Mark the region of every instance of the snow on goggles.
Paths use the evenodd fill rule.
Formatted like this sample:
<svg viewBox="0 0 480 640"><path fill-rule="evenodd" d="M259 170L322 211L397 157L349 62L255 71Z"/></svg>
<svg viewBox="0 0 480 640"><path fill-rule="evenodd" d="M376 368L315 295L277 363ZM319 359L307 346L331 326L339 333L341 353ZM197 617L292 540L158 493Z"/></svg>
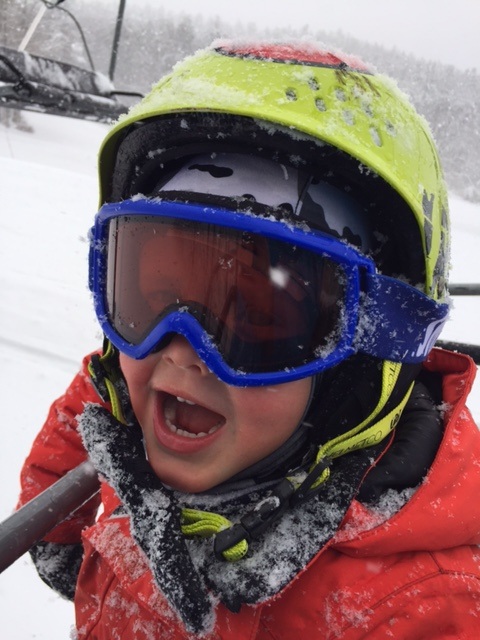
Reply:
<svg viewBox="0 0 480 640"><path fill-rule="evenodd" d="M341 240L270 218L208 206L159 200L135 199L103 206L96 216L91 238L89 279L97 316L107 338L126 356L140 359L164 347L173 333L183 335L212 372L229 385L250 386L281 383L313 375L336 364L358 351L396 362L420 363L432 347L448 315L448 305L437 303L415 288L392 278L376 273L374 262Z"/></svg>

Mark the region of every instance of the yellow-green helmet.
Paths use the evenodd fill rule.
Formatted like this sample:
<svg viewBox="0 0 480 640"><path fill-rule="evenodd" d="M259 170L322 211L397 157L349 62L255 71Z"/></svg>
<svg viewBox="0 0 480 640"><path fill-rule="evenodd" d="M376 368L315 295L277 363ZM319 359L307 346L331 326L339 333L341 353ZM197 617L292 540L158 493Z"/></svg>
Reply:
<svg viewBox="0 0 480 640"><path fill-rule="evenodd" d="M219 42L177 65L171 74L161 80L144 99L116 124L104 141L99 157L101 202L119 200L137 191L143 193L141 176L148 175L150 164L158 172L179 158L207 149L238 147L254 149L258 152L305 163L310 166L322 166L326 176L329 170L336 180L368 202L378 221L378 234L386 233L389 238L380 267L393 275L406 278L437 301L445 295L449 257L448 204L439 158L427 124L390 79L372 72L360 61L351 57L329 53L311 44L282 44L248 45L229 42ZM390 247L402 264L389 266Z"/></svg>

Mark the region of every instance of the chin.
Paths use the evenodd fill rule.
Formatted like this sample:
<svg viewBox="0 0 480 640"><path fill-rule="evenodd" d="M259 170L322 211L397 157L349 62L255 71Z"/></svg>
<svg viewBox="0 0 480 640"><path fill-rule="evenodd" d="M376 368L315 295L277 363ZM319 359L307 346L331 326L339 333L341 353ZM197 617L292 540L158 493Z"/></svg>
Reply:
<svg viewBox="0 0 480 640"><path fill-rule="evenodd" d="M155 469L154 470L157 476L163 484L174 490L185 493L195 494L205 492L223 482L223 479L202 478L194 473L186 473L179 477L178 475L159 472Z"/></svg>

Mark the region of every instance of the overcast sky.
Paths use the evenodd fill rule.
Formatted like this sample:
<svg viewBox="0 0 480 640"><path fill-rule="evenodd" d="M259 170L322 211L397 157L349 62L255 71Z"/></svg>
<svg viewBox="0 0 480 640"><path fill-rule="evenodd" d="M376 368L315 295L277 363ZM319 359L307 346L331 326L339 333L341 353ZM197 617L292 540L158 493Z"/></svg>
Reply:
<svg viewBox="0 0 480 640"><path fill-rule="evenodd" d="M319 29L329 31L341 30L360 39L410 52L422 57L456 65L463 69L475 67L480 70L480 0L398 0L394 2L386 0L235 0L177 0L163 3L164 8L170 12L186 12L195 15L201 12L205 16L218 15L222 20L235 23L236 21L281 27L310 25L312 33ZM127 0L127 7L133 8L140 0Z"/></svg>

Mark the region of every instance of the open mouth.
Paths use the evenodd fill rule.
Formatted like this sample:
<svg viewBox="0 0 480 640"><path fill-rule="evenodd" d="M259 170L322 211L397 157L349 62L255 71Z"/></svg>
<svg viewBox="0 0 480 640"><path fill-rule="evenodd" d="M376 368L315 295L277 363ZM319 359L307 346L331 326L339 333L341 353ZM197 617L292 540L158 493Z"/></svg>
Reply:
<svg viewBox="0 0 480 640"><path fill-rule="evenodd" d="M166 394L163 406L165 422L171 432L183 437L194 438L201 438L214 433L225 423L225 418L221 415L207 408L192 402L182 397Z"/></svg>
<svg viewBox="0 0 480 640"><path fill-rule="evenodd" d="M222 415L206 407L191 401L181 396L174 395L164 392L159 392L154 414L154 432L158 443L168 450L183 454L192 454L209 446L220 436L221 430L227 419Z"/></svg>

